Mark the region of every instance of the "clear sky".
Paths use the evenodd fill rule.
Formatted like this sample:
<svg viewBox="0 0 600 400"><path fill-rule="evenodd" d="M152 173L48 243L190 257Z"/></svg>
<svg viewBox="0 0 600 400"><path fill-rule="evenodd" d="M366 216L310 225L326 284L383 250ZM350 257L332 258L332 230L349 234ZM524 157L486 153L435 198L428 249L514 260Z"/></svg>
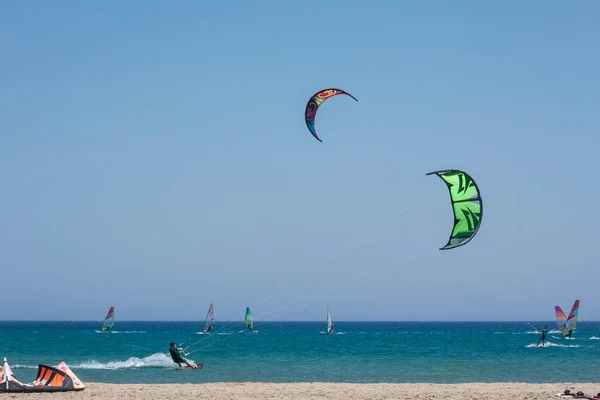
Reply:
<svg viewBox="0 0 600 400"><path fill-rule="evenodd" d="M581 299L580 320L600 320L600 183L600 40L600 2L518 1L229 1L0 1L0 267L4 300L0 319L100 320L112 304L120 320L202 320L211 301L218 320L243 319L245 306L252 306L255 320L324 320L328 304L334 320L552 320L556 304L568 312L575 299ZM468 245L451 251L437 251L446 241L453 225L447 189L440 179L426 172L455 167L469 172L482 190L484 213L480 231ZM335 86L354 94L360 103L342 95L327 101L317 113L316 126L324 143L315 140L304 125L304 106L313 92Z"/></svg>

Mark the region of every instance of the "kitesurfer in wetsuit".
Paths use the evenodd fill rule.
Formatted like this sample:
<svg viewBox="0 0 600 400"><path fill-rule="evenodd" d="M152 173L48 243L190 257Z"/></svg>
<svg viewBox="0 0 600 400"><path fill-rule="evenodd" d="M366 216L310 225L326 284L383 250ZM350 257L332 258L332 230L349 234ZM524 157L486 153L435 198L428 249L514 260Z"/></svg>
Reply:
<svg viewBox="0 0 600 400"><path fill-rule="evenodd" d="M170 345L169 352L173 360L179 367L180 368L182 367L181 363L184 362L191 368L197 368L199 367L195 365L186 359L182 357L181 356L179 352L184 350L181 348L176 348L176 343L171 341Z"/></svg>
<svg viewBox="0 0 600 400"><path fill-rule="evenodd" d="M542 329L538 329L539 332L541 332L541 337L536 345L536 347L539 346L540 342L542 343L542 346L544 346L545 340L548 332L547 331L547 326L543 326L545 327Z"/></svg>

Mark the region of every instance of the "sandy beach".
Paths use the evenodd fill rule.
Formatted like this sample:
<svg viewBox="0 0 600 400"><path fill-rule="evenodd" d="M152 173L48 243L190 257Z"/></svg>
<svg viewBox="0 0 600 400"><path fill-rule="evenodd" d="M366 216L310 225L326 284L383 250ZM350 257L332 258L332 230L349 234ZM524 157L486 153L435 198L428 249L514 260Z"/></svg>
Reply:
<svg viewBox="0 0 600 400"><path fill-rule="evenodd" d="M600 393L600 383L568 384L487 383L451 384L366 384L308 383L279 384L263 383L220 383L198 384L116 384L87 383L84 391L55 394L51 397L70 399L189 399L307 399L367 399L371 400L390 399L454 399L485 399L489 400L522 399L556 399L555 394L568 388L572 391L582 391L588 395ZM22 398L23 394L3 394L7 398ZM48 396L48 394L31 394L27 396Z"/></svg>

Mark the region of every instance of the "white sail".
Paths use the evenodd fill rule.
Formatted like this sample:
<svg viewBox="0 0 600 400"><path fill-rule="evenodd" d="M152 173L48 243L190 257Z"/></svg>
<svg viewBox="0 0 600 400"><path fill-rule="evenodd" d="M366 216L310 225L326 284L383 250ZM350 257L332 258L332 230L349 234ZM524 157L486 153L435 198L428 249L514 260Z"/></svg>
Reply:
<svg viewBox="0 0 600 400"><path fill-rule="evenodd" d="M208 310L205 320L204 328L203 329L203 333L207 333L211 331L214 326L214 307L213 303L211 303Z"/></svg>
<svg viewBox="0 0 600 400"><path fill-rule="evenodd" d="M326 333L329 334L331 334L333 331L333 324L330 316L329 309L328 307L327 312L327 329Z"/></svg>

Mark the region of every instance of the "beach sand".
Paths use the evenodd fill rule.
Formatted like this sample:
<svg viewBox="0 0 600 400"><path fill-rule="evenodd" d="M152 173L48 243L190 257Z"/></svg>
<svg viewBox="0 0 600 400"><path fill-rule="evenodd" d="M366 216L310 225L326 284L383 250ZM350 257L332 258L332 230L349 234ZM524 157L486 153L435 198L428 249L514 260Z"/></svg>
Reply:
<svg viewBox="0 0 600 400"><path fill-rule="evenodd" d="M274 399L331 400L364 399L374 400L387 399L433 399L437 400L446 399L456 400L461 399L503 400L508 399L559 399L554 395L568 388L572 391L582 391L590 396L600 392L600 383L570 384L485 383L453 384L351 384L329 383L299 383L283 384L261 383L218 383L196 384L118 384L84 383L86 387L85 391L50 394L28 394L27 398L42 396L57 399L117 399L121 400L134 399L196 399L241 399ZM23 398L24 394L3 394L1 398Z"/></svg>

